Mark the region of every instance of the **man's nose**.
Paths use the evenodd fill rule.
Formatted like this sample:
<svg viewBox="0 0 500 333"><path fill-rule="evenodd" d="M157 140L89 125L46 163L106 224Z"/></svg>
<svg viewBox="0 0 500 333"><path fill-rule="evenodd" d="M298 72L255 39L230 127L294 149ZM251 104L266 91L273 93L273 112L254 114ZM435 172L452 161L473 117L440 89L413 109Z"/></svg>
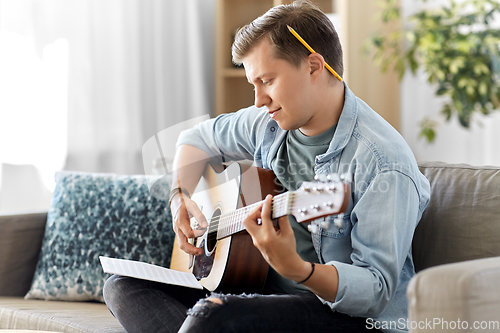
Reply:
<svg viewBox="0 0 500 333"><path fill-rule="evenodd" d="M255 100L254 102L255 106L260 108L261 107L266 106L270 104L271 100L270 96L266 93L264 89L256 87L255 90Z"/></svg>

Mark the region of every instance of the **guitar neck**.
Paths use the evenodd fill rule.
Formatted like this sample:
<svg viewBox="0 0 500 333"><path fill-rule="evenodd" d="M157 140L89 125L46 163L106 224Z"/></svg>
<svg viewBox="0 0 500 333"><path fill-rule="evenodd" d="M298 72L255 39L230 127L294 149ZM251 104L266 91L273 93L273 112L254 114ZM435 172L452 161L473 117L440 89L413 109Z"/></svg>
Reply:
<svg viewBox="0 0 500 333"><path fill-rule="evenodd" d="M230 236L239 232L245 230L243 222L250 213L264 201L261 201L227 213L211 219L208 233L217 232L217 240ZM274 219L290 214L294 196L294 192L287 192L273 197L271 212L273 220Z"/></svg>

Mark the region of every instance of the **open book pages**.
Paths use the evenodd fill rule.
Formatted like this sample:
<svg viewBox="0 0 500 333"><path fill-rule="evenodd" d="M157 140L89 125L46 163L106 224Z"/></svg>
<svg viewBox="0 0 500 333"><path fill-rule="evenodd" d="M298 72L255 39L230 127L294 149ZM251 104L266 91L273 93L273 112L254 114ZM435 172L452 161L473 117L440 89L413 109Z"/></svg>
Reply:
<svg viewBox="0 0 500 333"><path fill-rule="evenodd" d="M104 271L106 273L119 275L168 284L181 286L198 289L203 289L203 287L198 281L192 273L182 272L146 263L131 260L110 258L108 257L100 256L99 258Z"/></svg>

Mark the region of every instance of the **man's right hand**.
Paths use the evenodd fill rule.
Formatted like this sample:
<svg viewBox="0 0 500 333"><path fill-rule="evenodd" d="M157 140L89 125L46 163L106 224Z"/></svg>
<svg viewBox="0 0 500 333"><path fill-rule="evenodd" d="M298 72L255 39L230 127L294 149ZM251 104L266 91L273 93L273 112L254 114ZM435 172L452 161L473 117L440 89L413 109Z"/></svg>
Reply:
<svg viewBox="0 0 500 333"><path fill-rule="evenodd" d="M203 249L197 247L189 243L188 239L202 236L205 232L208 226L206 219L196 203L187 196L181 192L173 197L170 206L173 218L173 229L176 234L177 239L180 249L189 254L195 255L199 255L203 254ZM190 221L193 216L198 225L194 230L191 225Z"/></svg>

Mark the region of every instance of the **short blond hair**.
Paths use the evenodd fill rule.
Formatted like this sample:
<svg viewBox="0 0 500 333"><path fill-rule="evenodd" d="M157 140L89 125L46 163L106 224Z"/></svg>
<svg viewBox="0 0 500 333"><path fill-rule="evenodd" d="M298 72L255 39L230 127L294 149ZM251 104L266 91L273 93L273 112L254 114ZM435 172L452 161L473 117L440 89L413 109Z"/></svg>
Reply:
<svg viewBox="0 0 500 333"><path fill-rule="evenodd" d="M298 68L301 63L310 53L290 32L287 27L288 25L298 32L309 45L318 53L322 55L327 63L341 76L343 75L343 68L342 49L338 35L330 19L315 5L307 0L299 0L287 5L282 5L271 8L267 12L239 30L232 46L232 57L235 64L241 65L244 58L263 38L268 37L275 49L276 57L288 61Z"/></svg>

